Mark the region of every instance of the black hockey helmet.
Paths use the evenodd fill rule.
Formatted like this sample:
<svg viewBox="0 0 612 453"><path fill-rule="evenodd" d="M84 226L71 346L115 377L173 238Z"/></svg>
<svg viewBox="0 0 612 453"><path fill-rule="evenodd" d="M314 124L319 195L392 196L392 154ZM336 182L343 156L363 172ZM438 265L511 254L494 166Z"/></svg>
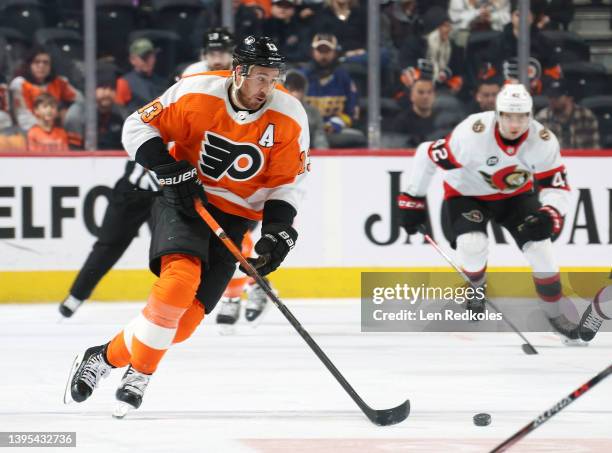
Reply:
<svg viewBox="0 0 612 453"><path fill-rule="evenodd" d="M220 27L218 28L214 28L205 33L203 40L203 48L204 52L215 50L227 51L231 52L235 45L234 38L232 34L225 28Z"/></svg>
<svg viewBox="0 0 612 453"><path fill-rule="evenodd" d="M254 65L272 68L277 68L283 73L285 66L285 57L281 54L273 40L267 36L256 38L253 36L248 36L238 44L234 50L233 59L233 66L234 70L238 66L242 67L241 75L247 75L250 66Z"/></svg>

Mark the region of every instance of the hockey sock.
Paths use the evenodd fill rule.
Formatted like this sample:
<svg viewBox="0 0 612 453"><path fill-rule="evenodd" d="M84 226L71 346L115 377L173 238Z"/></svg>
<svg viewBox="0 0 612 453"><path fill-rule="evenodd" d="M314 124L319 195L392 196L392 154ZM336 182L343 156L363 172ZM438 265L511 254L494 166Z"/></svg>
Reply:
<svg viewBox="0 0 612 453"><path fill-rule="evenodd" d="M464 273L468 276L471 282L477 287L483 286L486 280L486 264L480 271L472 272L465 269L463 269Z"/></svg>
<svg viewBox="0 0 612 453"><path fill-rule="evenodd" d="M109 346L108 361L115 366L125 366L125 359L129 352L131 365L138 371L149 374L153 373L164 354L171 344L176 335L180 320L188 308L192 305L196 291L200 281L200 272L201 266L199 258L187 255L172 254L162 257L162 261L160 277L154 285L146 306L138 317L128 325L124 331L115 337Z"/></svg>
<svg viewBox="0 0 612 453"><path fill-rule="evenodd" d="M599 290L594 299L592 304L596 314L605 320L612 320L612 284Z"/></svg>
<svg viewBox="0 0 612 453"><path fill-rule="evenodd" d="M456 240L457 244L458 259L462 268L474 283L478 285L475 281L480 280L484 281L484 274L486 267L488 255L488 238L486 234L481 232L470 232L459 235Z"/></svg>
<svg viewBox="0 0 612 453"><path fill-rule="evenodd" d="M549 317L558 316L561 312L559 302L562 297L562 289L559 269L555 261L552 250L552 243L549 239L541 241L531 241L526 243L523 247L523 252L525 257L531 265L533 273L533 278L537 294L542 302L541 306Z"/></svg>
<svg viewBox="0 0 612 453"><path fill-rule="evenodd" d="M174 344L184 341L189 338L204 318L205 314L203 305L196 299L194 299L189 309L184 313L179 322L175 336L172 342Z"/></svg>

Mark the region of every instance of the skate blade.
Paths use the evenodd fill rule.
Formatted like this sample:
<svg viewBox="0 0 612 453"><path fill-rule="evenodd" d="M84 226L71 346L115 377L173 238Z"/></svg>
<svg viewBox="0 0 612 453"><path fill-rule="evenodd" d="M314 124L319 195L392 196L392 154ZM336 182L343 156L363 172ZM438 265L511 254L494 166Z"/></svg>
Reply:
<svg viewBox="0 0 612 453"><path fill-rule="evenodd" d="M584 341L581 339L571 339L559 333L555 332L552 333L559 338L564 346L571 347L588 347L589 343Z"/></svg>
<svg viewBox="0 0 612 453"><path fill-rule="evenodd" d="M115 407L112 414L112 417L116 419L123 419L130 411L135 409L134 407L128 404L123 402L119 402Z"/></svg>
<svg viewBox="0 0 612 453"><path fill-rule="evenodd" d="M72 365L66 385L63 400L64 404L70 404L74 402L71 395L71 383L75 373L78 368L79 367L83 357L83 353L76 355Z"/></svg>

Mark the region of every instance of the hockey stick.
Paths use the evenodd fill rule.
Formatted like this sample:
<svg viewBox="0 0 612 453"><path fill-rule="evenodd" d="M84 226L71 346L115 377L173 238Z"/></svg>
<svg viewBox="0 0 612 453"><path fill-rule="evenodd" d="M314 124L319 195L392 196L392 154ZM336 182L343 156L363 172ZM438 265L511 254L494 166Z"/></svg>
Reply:
<svg viewBox="0 0 612 453"><path fill-rule="evenodd" d="M376 410L366 404L323 351L286 306L275 294L259 273L244 257L236 246L204 206L198 198L194 200L197 212L216 235L252 278L263 288L267 295L331 373L371 422L380 426L385 426L400 423L408 417L410 410L410 403L408 399L396 407L390 409Z"/></svg>
<svg viewBox="0 0 612 453"><path fill-rule="evenodd" d="M426 241L433 246L436 250L461 276L475 291L477 289L473 282L469 278L448 255L440 247L433 238L430 237L423 226L421 226L420 231L424 236ZM515 332L520 336L525 343L522 345L522 349L525 354L531 355L538 354L537 350L535 348L519 330L497 307L493 302L488 299L486 301L497 313L502 314L502 320Z"/></svg>
<svg viewBox="0 0 612 453"><path fill-rule="evenodd" d="M505 441L493 449L490 453L499 453L505 451L517 442L554 416L597 384L612 373L612 364L600 373L558 402L551 408L544 412Z"/></svg>

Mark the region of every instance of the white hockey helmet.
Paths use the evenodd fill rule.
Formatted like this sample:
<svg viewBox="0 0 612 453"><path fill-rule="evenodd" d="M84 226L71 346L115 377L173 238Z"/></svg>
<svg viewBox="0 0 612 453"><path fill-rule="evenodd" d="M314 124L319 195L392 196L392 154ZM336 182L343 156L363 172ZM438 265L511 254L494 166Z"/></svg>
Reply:
<svg viewBox="0 0 612 453"><path fill-rule="evenodd" d="M531 96L523 84L505 84L496 97L496 112L498 115L502 112L509 113L532 113L533 101Z"/></svg>
<svg viewBox="0 0 612 453"><path fill-rule="evenodd" d="M496 119L499 126L499 129L503 136L509 139L515 139L529 129L532 117L533 99L523 84L506 84L498 94L496 98ZM502 117L502 113L510 114ZM512 114L526 114L526 116Z"/></svg>

